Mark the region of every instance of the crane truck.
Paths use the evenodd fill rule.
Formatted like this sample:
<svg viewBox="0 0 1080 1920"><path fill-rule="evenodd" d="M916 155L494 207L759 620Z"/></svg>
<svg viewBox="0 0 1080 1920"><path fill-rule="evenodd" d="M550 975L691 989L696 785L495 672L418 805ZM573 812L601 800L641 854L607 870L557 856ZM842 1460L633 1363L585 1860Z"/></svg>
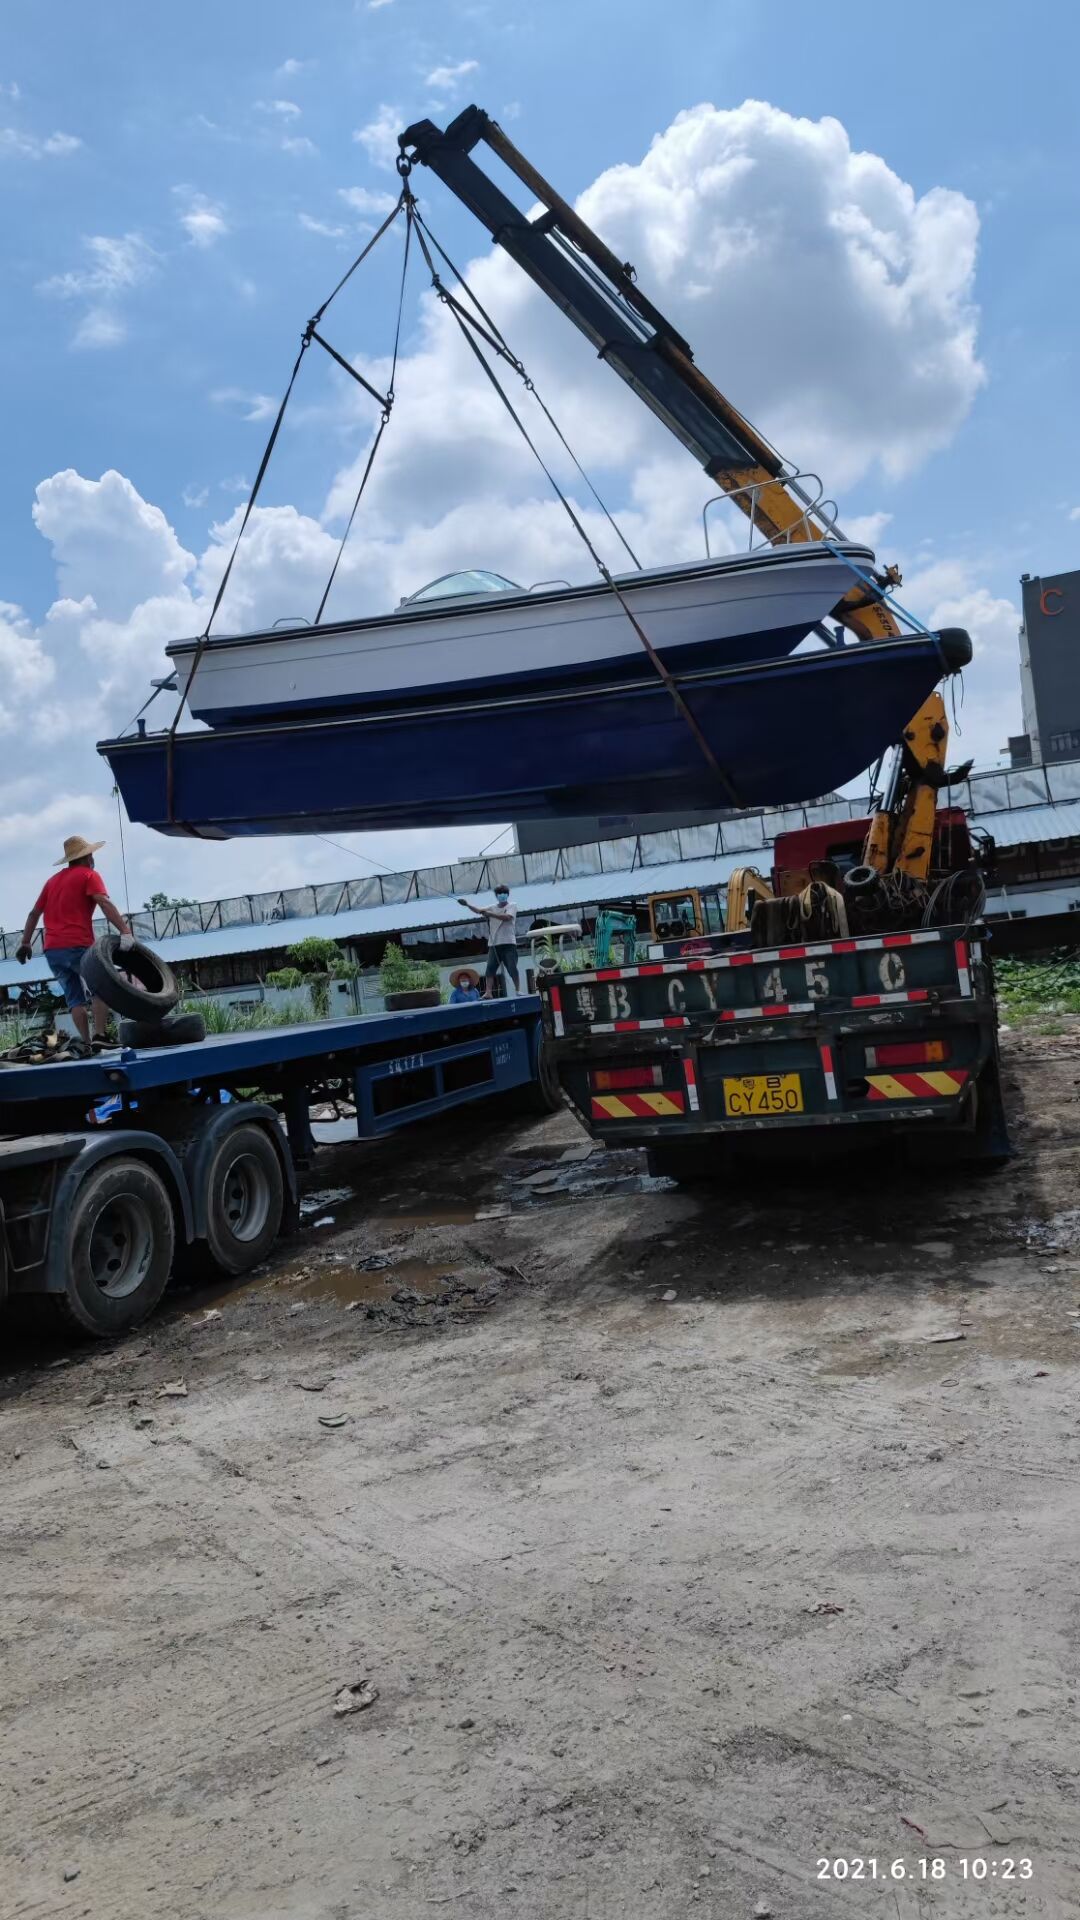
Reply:
<svg viewBox="0 0 1080 1920"><path fill-rule="evenodd" d="M949 733L943 697L934 692L905 729L854 849L850 821L778 840L770 877L743 868L729 883L725 926L696 925L689 940L672 913L640 961L567 970L554 965L538 978L549 1059L566 1100L588 1131L606 1142L644 1144L655 1171L681 1177L713 1169L722 1151L789 1141L803 1147L824 1134L884 1125L934 1152L999 1163L1009 1152L997 1048L997 1019L978 859L961 813L938 805L940 792L968 769L945 767ZM426 166L447 186L693 456L750 523L751 535L776 543L837 539L836 514L816 477L793 469L695 364L689 343L638 287L634 267L619 259L480 108L471 105L444 129L422 119L400 135L400 171ZM859 641L900 632L891 596L901 574L890 567L856 576L832 617ZM474 157L484 145L540 205L537 213L523 212ZM823 624L818 637L835 645L840 637Z"/></svg>

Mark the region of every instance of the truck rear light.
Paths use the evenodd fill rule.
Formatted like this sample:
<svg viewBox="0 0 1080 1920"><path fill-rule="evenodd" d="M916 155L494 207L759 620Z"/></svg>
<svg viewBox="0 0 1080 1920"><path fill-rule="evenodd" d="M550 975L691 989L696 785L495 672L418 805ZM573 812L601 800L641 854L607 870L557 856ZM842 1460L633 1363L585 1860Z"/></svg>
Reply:
<svg viewBox="0 0 1080 1920"><path fill-rule="evenodd" d="M660 1088L663 1083L662 1068L659 1064L653 1066L598 1070L590 1074L590 1087L596 1091L611 1091L620 1089L649 1088Z"/></svg>
<svg viewBox="0 0 1080 1920"><path fill-rule="evenodd" d="M940 1040L919 1042L901 1042L869 1047L865 1049L866 1065L869 1070L897 1067L915 1067L943 1062L947 1056L946 1044Z"/></svg>

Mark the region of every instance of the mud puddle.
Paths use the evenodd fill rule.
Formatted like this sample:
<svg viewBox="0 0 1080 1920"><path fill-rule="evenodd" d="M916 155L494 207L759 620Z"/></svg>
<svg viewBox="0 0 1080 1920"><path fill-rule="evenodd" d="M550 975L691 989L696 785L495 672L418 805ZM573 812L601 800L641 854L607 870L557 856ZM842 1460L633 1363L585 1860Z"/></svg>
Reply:
<svg viewBox="0 0 1080 1920"><path fill-rule="evenodd" d="M391 1304L406 1306L433 1303L448 1304L460 1284L458 1274L447 1267L415 1258L388 1258L388 1264L378 1267L334 1259L314 1271L305 1268L298 1276L287 1272L275 1277L273 1291L288 1291L290 1298L332 1303L344 1307L367 1305L385 1306Z"/></svg>

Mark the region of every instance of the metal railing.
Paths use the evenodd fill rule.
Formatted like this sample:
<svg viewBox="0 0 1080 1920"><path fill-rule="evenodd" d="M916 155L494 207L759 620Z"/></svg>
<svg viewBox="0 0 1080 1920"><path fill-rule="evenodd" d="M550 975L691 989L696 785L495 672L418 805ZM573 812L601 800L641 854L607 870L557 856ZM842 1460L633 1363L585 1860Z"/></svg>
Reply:
<svg viewBox="0 0 1080 1920"><path fill-rule="evenodd" d="M804 511L782 536L761 535L759 547L796 542L822 536L841 541L844 537L837 523L838 505L832 498L825 498L822 479L814 473L781 471L778 475L761 482L753 482L712 497L703 505L702 518L706 557L711 558L708 521L708 509L718 504L737 503L744 494L750 499L747 552L755 550L756 515L761 496L768 487L783 485L804 502ZM820 535L814 536L814 525L820 529Z"/></svg>

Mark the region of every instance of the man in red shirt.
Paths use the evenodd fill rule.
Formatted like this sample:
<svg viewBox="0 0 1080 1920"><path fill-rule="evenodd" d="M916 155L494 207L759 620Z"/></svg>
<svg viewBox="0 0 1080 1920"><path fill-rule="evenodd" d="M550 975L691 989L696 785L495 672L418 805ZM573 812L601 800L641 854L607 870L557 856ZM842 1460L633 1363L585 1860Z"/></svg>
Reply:
<svg viewBox="0 0 1080 1920"><path fill-rule="evenodd" d="M94 854L105 842L90 843L79 835L65 839L63 859L55 864L64 870L47 880L26 922L17 958L23 964L31 957L33 935L40 917L44 914L44 956L63 991L78 1033L85 1041L90 1039L88 1008L90 997L81 977L80 966L85 951L95 943L91 919L96 906L121 935L121 952L133 937L127 921L109 897L105 883L95 869ZM104 1043L109 1014L104 1002L93 999L94 1042Z"/></svg>

